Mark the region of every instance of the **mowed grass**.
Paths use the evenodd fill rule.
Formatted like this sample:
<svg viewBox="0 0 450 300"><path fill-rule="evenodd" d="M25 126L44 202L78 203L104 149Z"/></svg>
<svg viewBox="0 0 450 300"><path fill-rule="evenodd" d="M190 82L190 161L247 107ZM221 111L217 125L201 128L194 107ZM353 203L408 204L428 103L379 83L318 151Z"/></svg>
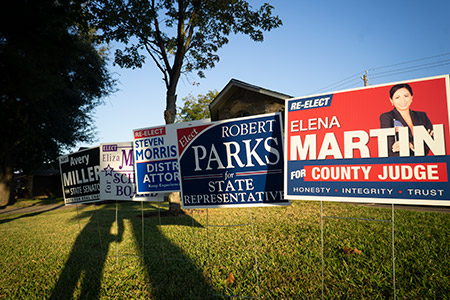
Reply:
<svg viewBox="0 0 450 300"><path fill-rule="evenodd" d="M0 299L206 299L233 296L273 299L327 299L362 299L393 298L394 292L393 278L391 209L323 202L323 278L320 202L297 201L286 207L191 210L179 216L166 216L167 204L143 203L122 202L97 205L82 205L41 213L0 215ZM450 219L448 213L423 212L396 209L395 214L395 291L398 299L448 299L450 294L449 247ZM359 250L352 254L344 254L344 247ZM350 218L375 219L380 221L355 220ZM351 219L334 219L334 215Z"/></svg>

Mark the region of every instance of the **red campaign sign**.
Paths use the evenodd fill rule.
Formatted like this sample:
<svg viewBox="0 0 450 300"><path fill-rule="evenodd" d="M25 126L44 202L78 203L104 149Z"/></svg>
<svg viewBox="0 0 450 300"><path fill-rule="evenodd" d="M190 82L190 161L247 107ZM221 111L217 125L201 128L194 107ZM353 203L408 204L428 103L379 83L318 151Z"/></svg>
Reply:
<svg viewBox="0 0 450 300"><path fill-rule="evenodd" d="M450 205L449 165L450 161L449 75L440 76L324 94L286 100L285 197L289 199L367 202L377 202L378 198L390 198L379 202L393 201L393 203L416 204ZM390 194L370 194L364 195L342 192L354 188L382 190L388 188L396 188L396 199ZM322 193L310 192L318 189Z"/></svg>
<svg viewBox="0 0 450 300"><path fill-rule="evenodd" d="M383 157L379 152L379 143L384 141L384 137L376 136L374 132L371 137L370 129L380 129L380 115L393 109L389 96L389 91L392 85L373 87L352 91L333 93L331 101L332 105L310 109L289 111L297 102L290 100L292 104L288 108L288 121L286 128L288 136L315 136L315 150L308 151L307 159L319 158L328 159L336 159L339 154L344 158L360 158L365 156L360 149L367 150L370 158ZM409 83L413 90L413 102L410 110L425 112L433 124L442 124L445 130L444 134L445 146L445 153L450 153L449 111L448 110L445 77ZM356 143L363 138L368 140L364 147L357 147ZM295 160L294 151L287 151L287 160ZM287 149L291 149L289 137L286 142ZM337 146L333 147L335 138ZM353 143L348 142L352 139Z"/></svg>

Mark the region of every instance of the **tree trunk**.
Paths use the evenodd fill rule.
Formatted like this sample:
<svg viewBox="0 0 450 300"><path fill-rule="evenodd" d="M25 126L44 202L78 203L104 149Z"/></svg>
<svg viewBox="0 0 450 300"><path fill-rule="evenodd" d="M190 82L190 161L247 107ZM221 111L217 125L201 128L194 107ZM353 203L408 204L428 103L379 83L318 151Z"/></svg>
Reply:
<svg viewBox="0 0 450 300"><path fill-rule="evenodd" d="M166 109L164 112L164 116L166 124L170 124L174 123L176 114L176 104L177 96L175 92L174 88L169 88L166 95Z"/></svg>
<svg viewBox="0 0 450 300"><path fill-rule="evenodd" d="M176 110L176 103L177 95L175 94L176 88L176 83L174 84L172 83L169 87L167 91L166 98L166 109L164 112L164 116L166 124L172 124L175 122ZM169 194L168 198L169 206L169 212L174 215L178 214L180 210L180 192L173 192Z"/></svg>
<svg viewBox="0 0 450 300"><path fill-rule="evenodd" d="M5 206L9 204L12 197L11 189L12 181L12 174L13 176L12 168L6 167L2 167L0 173L0 207Z"/></svg>

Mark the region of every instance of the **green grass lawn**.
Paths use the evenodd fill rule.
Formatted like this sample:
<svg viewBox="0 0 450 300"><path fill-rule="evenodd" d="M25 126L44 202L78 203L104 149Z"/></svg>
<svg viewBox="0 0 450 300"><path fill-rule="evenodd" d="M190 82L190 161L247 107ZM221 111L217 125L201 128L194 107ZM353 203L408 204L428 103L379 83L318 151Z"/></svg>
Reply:
<svg viewBox="0 0 450 300"><path fill-rule="evenodd" d="M157 204L143 203L145 218L142 218L141 203L121 202L116 210L116 203L97 205L82 205L41 213L0 215L0 298L9 299L98 299L208 299L215 295L255 297L266 299L320 299L322 295L322 268L320 202L295 201L288 207L193 210L179 216L164 216L167 205L162 206L159 219ZM360 299L393 298L392 229L391 222L325 218L323 222L324 299ZM401 210L395 210L395 261L396 294L398 299L448 299L450 294L449 238L450 214ZM392 209L323 202L323 215L382 220L391 220ZM254 227L254 240L251 226L216 227L207 225L229 225L250 224L250 211ZM344 247L361 250L360 254L344 254Z"/></svg>

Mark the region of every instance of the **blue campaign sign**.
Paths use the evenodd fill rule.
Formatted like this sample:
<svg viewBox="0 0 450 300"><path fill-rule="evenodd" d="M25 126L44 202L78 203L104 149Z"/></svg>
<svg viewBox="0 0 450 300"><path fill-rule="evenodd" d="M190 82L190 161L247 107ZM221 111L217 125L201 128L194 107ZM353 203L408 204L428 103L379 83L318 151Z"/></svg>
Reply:
<svg viewBox="0 0 450 300"><path fill-rule="evenodd" d="M175 124L156 127L140 129L134 130L133 154L135 167L137 193L174 192L179 191L180 187L178 175L178 168Z"/></svg>
<svg viewBox="0 0 450 300"><path fill-rule="evenodd" d="M183 128L177 130L182 199L182 208L200 208L254 206L285 205L290 203L283 196L283 146L281 118L281 114L277 113L216 122Z"/></svg>

